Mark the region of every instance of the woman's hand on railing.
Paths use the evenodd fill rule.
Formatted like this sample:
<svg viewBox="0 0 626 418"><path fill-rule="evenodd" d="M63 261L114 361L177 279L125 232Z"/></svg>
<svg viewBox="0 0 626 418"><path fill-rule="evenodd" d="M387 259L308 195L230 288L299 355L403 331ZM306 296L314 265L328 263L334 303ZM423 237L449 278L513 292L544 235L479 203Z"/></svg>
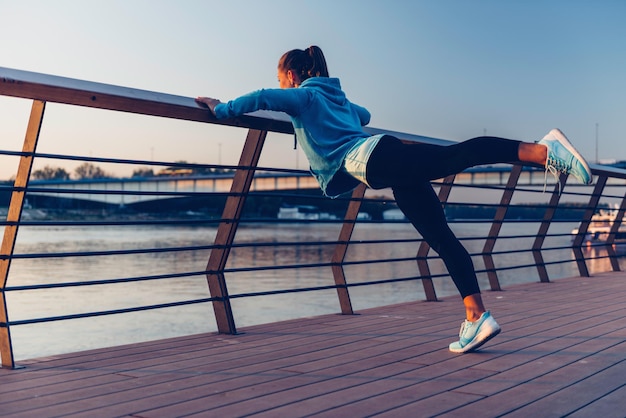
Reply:
<svg viewBox="0 0 626 418"><path fill-rule="evenodd" d="M216 106L222 102L220 100L208 97L197 97L195 100L198 104L203 105L209 108L213 114L214 116L215 114L215 106Z"/></svg>

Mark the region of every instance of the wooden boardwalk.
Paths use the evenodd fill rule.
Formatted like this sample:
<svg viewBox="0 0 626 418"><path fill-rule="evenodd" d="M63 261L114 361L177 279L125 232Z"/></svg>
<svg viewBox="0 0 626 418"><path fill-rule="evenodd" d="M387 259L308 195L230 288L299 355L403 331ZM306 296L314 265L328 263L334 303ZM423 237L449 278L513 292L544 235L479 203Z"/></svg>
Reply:
<svg viewBox="0 0 626 418"><path fill-rule="evenodd" d="M419 302L366 310L355 316L330 315L245 328L236 336L207 334L50 357L19 363L27 367L16 370L0 370L0 417L177 417L181 416L220 417L248 416L275 417L319 416L324 417L415 417L438 416L463 417L625 417L626 411L626 272L600 274L593 277L561 279L549 284L535 283L513 286L502 292L484 292L485 299L504 331L479 352L458 356L447 352L448 343L454 339L463 316L459 297L436 302Z"/></svg>

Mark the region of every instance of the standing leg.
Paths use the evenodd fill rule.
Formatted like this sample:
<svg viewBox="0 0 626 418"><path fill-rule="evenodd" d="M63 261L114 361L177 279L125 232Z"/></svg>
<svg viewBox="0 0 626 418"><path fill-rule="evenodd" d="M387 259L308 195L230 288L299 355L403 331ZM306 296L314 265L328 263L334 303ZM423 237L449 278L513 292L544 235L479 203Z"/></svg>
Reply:
<svg viewBox="0 0 626 418"><path fill-rule="evenodd" d="M499 333L501 329L496 321L484 307L471 257L448 226L442 206L429 182L421 182L412 187L392 187L397 204L421 235L441 257L462 297L466 312L466 319L463 323L458 341L451 343L449 347L450 351L457 353L463 353L476 350Z"/></svg>
<svg viewBox="0 0 626 418"><path fill-rule="evenodd" d="M441 204L429 182L421 182L412 187L392 187L398 206L432 249L439 254L462 298L466 309L467 320L475 322L485 311L482 301L473 263L469 254L449 227Z"/></svg>

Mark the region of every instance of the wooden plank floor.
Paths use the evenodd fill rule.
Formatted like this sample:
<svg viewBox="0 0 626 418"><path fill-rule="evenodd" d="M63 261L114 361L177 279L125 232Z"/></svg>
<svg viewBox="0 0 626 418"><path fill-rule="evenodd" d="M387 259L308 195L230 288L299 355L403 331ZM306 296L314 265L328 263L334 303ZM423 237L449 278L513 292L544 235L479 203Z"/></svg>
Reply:
<svg viewBox="0 0 626 418"><path fill-rule="evenodd" d="M561 279L549 284L533 283L510 287L502 292L484 292L485 299L504 331L477 353L457 355L447 352L447 344L455 338L463 315L459 297L437 302L419 302L366 310L355 316L330 315L246 328L237 336L207 334L57 356L24 362L25 369L0 370L0 417L140 417L219 416L292 417L313 415L323 417L414 417L437 416L464 417L625 417L626 409L626 273L604 273L593 277Z"/></svg>

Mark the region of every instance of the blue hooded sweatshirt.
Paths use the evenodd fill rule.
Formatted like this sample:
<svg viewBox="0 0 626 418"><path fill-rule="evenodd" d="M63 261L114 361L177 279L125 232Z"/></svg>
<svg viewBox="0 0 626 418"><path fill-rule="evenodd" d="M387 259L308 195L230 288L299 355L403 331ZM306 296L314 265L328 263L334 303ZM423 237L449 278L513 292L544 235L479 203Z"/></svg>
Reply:
<svg viewBox="0 0 626 418"><path fill-rule="evenodd" d="M328 196L335 197L353 189L359 184L358 180L341 169L346 155L358 141L369 136L361 128L370 122L370 114L368 110L349 101L341 88L339 78L313 77L302 82L298 88L282 89L261 89L225 103L218 104L215 108L216 118L221 119L230 118L258 110L268 110L284 112L290 116L298 142L308 159L311 171L317 180L323 192Z"/></svg>

